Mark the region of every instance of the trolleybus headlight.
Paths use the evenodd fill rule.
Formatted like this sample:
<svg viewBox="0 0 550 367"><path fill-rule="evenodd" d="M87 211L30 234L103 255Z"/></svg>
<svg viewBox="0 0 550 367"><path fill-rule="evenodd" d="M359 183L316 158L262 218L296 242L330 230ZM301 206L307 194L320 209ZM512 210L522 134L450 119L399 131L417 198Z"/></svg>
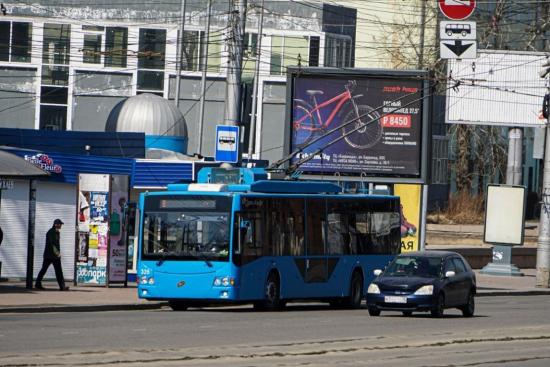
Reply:
<svg viewBox="0 0 550 367"><path fill-rule="evenodd" d="M413 293L416 295L432 295L433 293L433 285L427 285L420 287L418 290Z"/></svg>
<svg viewBox="0 0 550 367"><path fill-rule="evenodd" d="M155 283L155 281L153 277L151 277L150 279L149 277L148 284L150 285L154 285Z"/></svg>
<svg viewBox="0 0 550 367"><path fill-rule="evenodd" d="M372 294L380 294L380 290L377 284L371 283L368 288L367 293Z"/></svg>
<svg viewBox="0 0 550 367"><path fill-rule="evenodd" d="M141 279L141 284L147 284L147 278L146 276L142 276Z"/></svg>
<svg viewBox="0 0 550 367"><path fill-rule="evenodd" d="M232 286L236 283L235 282L234 278L226 276L227 277L215 277L214 280L213 285L216 286L223 286L225 287Z"/></svg>

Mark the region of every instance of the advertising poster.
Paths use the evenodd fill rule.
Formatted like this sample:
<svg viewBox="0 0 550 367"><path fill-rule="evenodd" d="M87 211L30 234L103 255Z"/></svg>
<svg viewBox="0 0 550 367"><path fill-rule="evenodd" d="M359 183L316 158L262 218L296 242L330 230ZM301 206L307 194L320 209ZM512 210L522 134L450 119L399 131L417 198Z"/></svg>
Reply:
<svg viewBox="0 0 550 367"><path fill-rule="evenodd" d="M85 284L104 285L106 284L106 267L102 266L95 266L87 264L83 264L79 263L77 266L77 283Z"/></svg>
<svg viewBox="0 0 550 367"><path fill-rule="evenodd" d="M292 163L307 157L318 149L322 148L322 152L300 166L299 171L315 174L337 172L342 175L395 176L416 178L421 176L423 84L422 78L411 78L383 77L356 75L320 75L306 74L294 77L292 100L290 146L291 153L301 148L303 151L294 157ZM309 144L315 139L334 129L334 132L314 143ZM343 138L329 147L324 146L340 137Z"/></svg>
<svg viewBox="0 0 550 367"><path fill-rule="evenodd" d="M419 226L420 220L422 185L412 184L394 184L394 195L399 196L401 204L401 252L405 252L420 251L419 242L420 230Z"/></svg>
<svg viewBox="0 0 550 367"><path fill-rule="evenodd" d="M111 194L112 200L111 209L111 213L109 219L110 232L109 280L111 282L122 282L126 281L127 258L127 246L126 242L127 238L126 217L129 188L129 181L128 176L116 175L112 175Z"/></svg>
<svg viewBox="0 0 550 367"><path fill-rule="evenodd" d="M108 284L106 275L109 250L109 185L110 176L101 174L79 174L78 210L77 215L78 220L77 247L77 283L85 284L104 285Z"/></svg>

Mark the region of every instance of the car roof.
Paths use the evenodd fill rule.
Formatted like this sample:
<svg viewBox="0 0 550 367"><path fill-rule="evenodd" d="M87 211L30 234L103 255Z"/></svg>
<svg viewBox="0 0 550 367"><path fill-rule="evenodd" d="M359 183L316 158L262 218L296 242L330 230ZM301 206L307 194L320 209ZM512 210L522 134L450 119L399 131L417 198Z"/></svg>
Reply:
<svg viewBox="0 0 550 367"><path fill-rule="evenodd" d="M445 258L451 256L455 256L462 257L459 253L451 251L429 250L431 251L421 251L402 253L398 256L413 256L428 257Z"/></svg>

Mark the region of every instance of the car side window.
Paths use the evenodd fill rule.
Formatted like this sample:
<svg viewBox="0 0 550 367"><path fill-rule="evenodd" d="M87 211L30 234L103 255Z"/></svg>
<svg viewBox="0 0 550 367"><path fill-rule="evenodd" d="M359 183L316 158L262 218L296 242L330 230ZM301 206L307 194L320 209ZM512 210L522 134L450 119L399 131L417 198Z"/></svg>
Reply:
<svg viewBox="0 0 550 367"><path fill-rule="evenodd" d="M466 272L466 268L462 260L458 258L454 258L453 260L456 270L455 269L456 274Z"/></svg>
<svg viewBox="0 0 550 367"><path fill-rule="evenodd" d="M443 274L445 274L449 271L454 271L456 274L456 271L454 263L452 260L453 259L447 259L445 262Z"/></svg>

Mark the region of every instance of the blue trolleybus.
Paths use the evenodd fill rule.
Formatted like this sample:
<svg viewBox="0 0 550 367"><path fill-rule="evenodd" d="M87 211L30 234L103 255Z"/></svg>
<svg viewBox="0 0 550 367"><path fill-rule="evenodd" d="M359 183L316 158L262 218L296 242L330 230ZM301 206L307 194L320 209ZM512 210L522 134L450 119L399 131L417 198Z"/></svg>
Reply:
<svg viewBox="0 0 550 367"><path fill-rule="evenodd" d="M138 280L138 296L150 300L167 300L173 310L184 310L189 307L215 303L252 303L257 309L270 310L280 309L290 300L322 300L339 307L359 308L375 269L383 268L400 250L400 223L399 198L394 196L355 194L345 194L338 185L330 183L268 180L264 170L239 168L225 171L219 168L203 168L199 173L199 184L170 184L165 192L143 193L140 198L140 222Z"/></svg>

